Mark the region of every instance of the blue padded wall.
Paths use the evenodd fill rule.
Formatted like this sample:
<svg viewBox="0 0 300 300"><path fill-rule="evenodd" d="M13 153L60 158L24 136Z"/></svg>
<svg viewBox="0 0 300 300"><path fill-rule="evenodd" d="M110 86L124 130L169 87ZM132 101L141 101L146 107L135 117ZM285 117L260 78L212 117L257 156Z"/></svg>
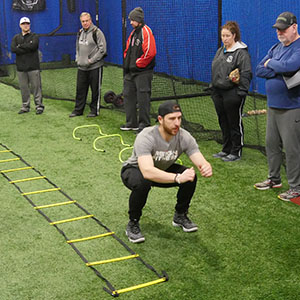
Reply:
<svg viewBox="0 0 300 300"><path fill-rule="evenodd" d="M127 16L132 9L138 6L142 7L145 13L145 22L152 30L155 36L157 49L156 65L155 71L186 78L198 80L206 82L210 81L210 74L211 62L217 49L218 29L218 4L216 0L165 0L157 1L127 0ZM127 37L132 29L128 21L127 28Z"/></svg>
<svg viewBox="0 0 300 300"><path fill-rule="evenodd" d="M31 23L31 28L33 32L40 34L46 34L51 32L57 28L60 24L60 0L46 0L46 10L39 12L24 12L11 9L11 4L6 1L1 1L0 6L0 28L2 33L0 37L1 51L0 64L5 64L14 62L15 57L10 52L10 46L12 38L15 34L20 32L19 23L19 19L24 16L30 17ZM86 11L91 14L94 24L96 24L96 1L90 1L80 0L76 1L76 12L69 13L67 6L67 1L62 0L62 27L55 33L60 34L70 33L72 35L56 36L40 36L40 49L43 54L43 61L61 61L63 54L69 54L73 60L75 57L75 52L76 34L81 26L79 16L81 12ZM122 64L122 35L121 12L121 1L99 1L99 26L106 36L108 43L108 54L106 61Z"/></svg>

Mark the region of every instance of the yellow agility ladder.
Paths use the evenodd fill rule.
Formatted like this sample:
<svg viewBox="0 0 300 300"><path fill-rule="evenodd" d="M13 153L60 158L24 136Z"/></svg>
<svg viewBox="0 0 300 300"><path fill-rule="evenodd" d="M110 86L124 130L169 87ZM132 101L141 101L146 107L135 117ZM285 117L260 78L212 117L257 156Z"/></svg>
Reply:
<svg viewBox="0 0 300 300"><path fill-rule="evenodd" d="M168 276L164 270L161 275L150 265L147 263L124 242L119 238L107 227L78 203L65 193L62 189L57 186L45 176L42 175L39 171L29 164L20 156L6 146L0 143L0 146L5 149L0 151L0 173L7 179L9 183L14 185L21 194L33 207L36 210L48 221L50 225L55 227L61 235L62 234L66 241L80 257L87 267L91 268L97 276L103 280L106 284L106 287L102 289L114 297L118 297L120 294L168 281ZM129 260L137 261L145 266L155 274L159 278L148 282L135 285L125 288L117 289L94 267L101 265L116 262L126 261ZM131 255L103 260L93 261L89 261L78 248L75 244L107 237L111 237L124 247ZM74 239L69 239L64 231L59 226L64 223L80 221L80 220L90 219L96 222L96 224L105 229L105 233ZM74 205L83 215L65 219L53 221L44 211L50 208L61 207L61 208L68 207L70 205ZM30 198L34 195L39 195L43 193L53 193L53 195L62 194L59 196L66 198L66 201L51 203L44 205L36 205L34 201ZM20 188L20 183L35 182L41 181L41 180L45 181L46 185L51 187L48 188L25 192ZM10 174L21 173L26 170L39 174L36 176L13 180L9 176ZM1 168L2 165L9 165L10 168L4 169Z"/></svg>

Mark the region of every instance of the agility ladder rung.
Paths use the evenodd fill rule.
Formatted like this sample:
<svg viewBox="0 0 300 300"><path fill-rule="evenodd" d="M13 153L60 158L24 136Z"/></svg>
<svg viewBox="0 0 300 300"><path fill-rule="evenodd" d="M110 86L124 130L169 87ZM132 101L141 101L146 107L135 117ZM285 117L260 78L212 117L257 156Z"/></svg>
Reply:
<svg viewBox="0 0 300 300"><path fill-rule="evenodd" d="M113 262L117 262L130 259L139 257L138 253L133 255L127 256L111 259L99 261L92 262L90 263L86 263L86 267L87 265L88 267L97 265L109 263Z"/></svg>
<svg viewBox="0 0 300 300"><path fill-rule="evenodd" d="M145 283L141 284L126 288L118 290L113 291L112 293L113 295L117 295L123 293L135 290L146 287L156 284L161 283L167 281L167 278L165 277L163 278L162 278Z"/></svg>
<svg viewBox="0 0 300 300"><path fill-rule="evenodd" d="M1 150L0 153L3 153L12 152L12 150Z"/></svg>
<svg viewBox="0 0 300 300"><path fill-rule="evenodd" d="M9 162L13 161L17 161L21 159L19 158L12 158L10 159L0 160L0 163Z"/></svg>
<svg viewBox="0 0 300 300"><path fill-rule="evenodd" d="M36 191L22 193L21 195L24 195L22 196L27 195L37 194L41 193L50 192L61 190L61 188L51 188L53 189L48 189Z"/></svg>
<svg viewBox="0 0 300 300"><path fill-rule="evenodd" d="M84 215L86 216L82 216L68 219L61 220L59 221L51 222L50 225L54 225L70 222L80 220L90 218L95 216L93 215Z"/></svg>
<svg viewBox="0 0 300 300"><path fill-rule="evenodd" d="M68 239L67 243L73 243L85 241L91 240L103 237L110 236L116 233L114 232L110 232L106 233L98 235L88 237L84 238L69 240Z"/></svg>
<svg viewBox="0 0 300 300"><path fill-rule="evenodd" d="M12 183L17 183L29 181L43 179L47 177L45 176L37 176L39 177L34 177L21 179L17 180L10 181L9 183L14 184Z"/></svg>
<svg viewBox="0 0 300 300"><path fill-rule="evenodd" d="M45 205L39 206L34 207L34 209L41 209L55 207L65 205L76 203L76 200L71 200L73 201L68 201L57 203Z"/></svg>
<svg viewBox="0 0 300 300"><path fill-rule="evenodd" d="M31 166L28 167L16 168L12 169L2 170L1 173L5 173L18 171L32 169L34 168Z"/></svg>

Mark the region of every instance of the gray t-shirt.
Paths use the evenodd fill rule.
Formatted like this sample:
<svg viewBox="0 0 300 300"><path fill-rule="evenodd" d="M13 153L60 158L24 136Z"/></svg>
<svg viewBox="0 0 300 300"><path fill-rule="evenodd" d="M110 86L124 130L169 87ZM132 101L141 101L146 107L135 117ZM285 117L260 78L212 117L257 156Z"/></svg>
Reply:
<svg viewBox="0 0 300 300"><path fill-rule="evenodd" d="M131 156L124 164L124 166L129 164L138 167L138 157L146 155L151 155L153 159L154 166L162 170L168 169L177 159L183 152L190 156L195 153L199 151L198 144L188 131L184 129L180 128L177 134L168 142L164 140L160 134L159 130L159 126L155 126L149 127L144 128L142 132L138 134L134 144L134 148Z"/></svg>

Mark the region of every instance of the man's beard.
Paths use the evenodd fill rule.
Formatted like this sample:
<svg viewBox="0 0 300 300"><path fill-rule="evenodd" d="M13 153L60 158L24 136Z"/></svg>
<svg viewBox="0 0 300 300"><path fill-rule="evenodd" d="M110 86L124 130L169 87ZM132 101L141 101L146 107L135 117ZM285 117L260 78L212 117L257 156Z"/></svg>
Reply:
<svg viewBox="0 0 300 300"><path fill-rule="evenodd" d="M173 135L174 136L178 133L179 127L177 128L176 126L177 130L175 134L174 131L173 133L174 129L173 130L167 127L163 124L164 131L170 135Z"/></svg>
<svg viewBox="0 0 300 300"><path fill-rule="evenodd" d="M278 40L283 44L289 43L288 42L287 38L282 36L278 36Z"/></svg>

